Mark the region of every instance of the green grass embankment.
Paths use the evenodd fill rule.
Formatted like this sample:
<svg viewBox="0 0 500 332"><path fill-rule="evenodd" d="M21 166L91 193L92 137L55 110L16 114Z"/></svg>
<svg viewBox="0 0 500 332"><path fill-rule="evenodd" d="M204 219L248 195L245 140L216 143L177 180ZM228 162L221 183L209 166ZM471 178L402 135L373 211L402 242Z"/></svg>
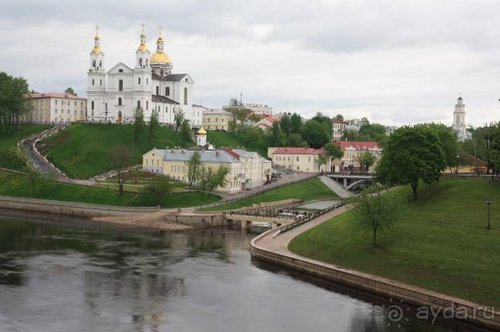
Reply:
<svg viewBox="0 0 500 332"><path fill-rule="evenodd" d="M112 151L118 147L125 146L131 155L131 165L142 164L142 155L154 148L162 148L178 146L187 147L193 144L184 142L181 137L172 128L160 127L151 143L147 142L147 128L135 143L134 141L133 125L101 124L75 124L42 142L48 145L43 150L49 160L57 167L71 178L86 179L113 169L110 158Z"/></svg>
<svg viewBox="0 0 500 332"><path fill-rule="evenodd" d="M298 254L364 272L370 273L466 299L485 305L500 307L500 182L490 183L484 179L462 179L444 178L432 186L421 185L418 201L411 200L411 191L408 187L397 189L407 207L390 228L378 236L379 246L375 248L371 245L372 233L357 222L350 211L294 238L288 249ZM486 230L487 214L485 199L493 200L491 215L492 230Z"/></svg>
<svg viewBox="0 0 500 332"><path fill-rule="evenodd" d="M138 206L156 206L151 198L147 194L126 192L120 196L118 191L114 190L61 183L49 181L40 188L36 188L34 193L30 181L26 176L0 171L0 195L4 195L20 197L35 198L98 204L135 207ZM217 201L221 198L216 195L205 194L203 198L200 192L194 191L192 192L186 192L174 193L165 198L162 202L161 206L167 208L188 207Z"/></svg>
<svg viewBox="0 0 500 332"><path fill-rule="evenodd" d="M338 198L338 196L334 193L317 178L314 178L309 180L269 191L260 195L243 200L207 209L211 211L219 211L236 209L258 203L276 201L288 199L301 199L305 201L320 199L327 199Z"/></svg>

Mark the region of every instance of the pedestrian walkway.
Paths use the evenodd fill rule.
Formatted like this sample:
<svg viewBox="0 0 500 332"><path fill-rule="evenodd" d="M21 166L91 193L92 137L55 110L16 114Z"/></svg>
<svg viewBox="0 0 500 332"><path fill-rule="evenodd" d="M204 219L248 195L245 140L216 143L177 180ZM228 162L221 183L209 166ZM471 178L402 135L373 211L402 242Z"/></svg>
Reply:
<svg viewBox="0 0 500 332"><path fill-rule="evenodd" d="M320 179L326 186L334 192L340 197L342 198L346 198L354 196L355 195L351 192L345 189L338 183L334 180L330 178L327 176L321 176Z"/></svg>

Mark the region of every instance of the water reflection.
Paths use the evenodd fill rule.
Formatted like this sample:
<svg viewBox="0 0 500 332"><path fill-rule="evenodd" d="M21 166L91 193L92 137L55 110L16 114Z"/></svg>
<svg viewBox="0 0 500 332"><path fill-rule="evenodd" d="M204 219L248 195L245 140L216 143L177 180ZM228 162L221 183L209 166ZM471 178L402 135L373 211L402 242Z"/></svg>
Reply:
<svg viewBox="0 0 500 332"><path fill-rule="evenodd" d="M249 263L248 245L251 235L237 231L217 229L200 230L187 233L170 233L91 224L85 224L45 223L26 221L0 220L0 330L39 331L231 331L388 331L395 327L388 327L383 312L375 302L346 290L302 281L292 274ZM434 330L436 328L423 322L409 321L398 327L398 331Z"/></svg>

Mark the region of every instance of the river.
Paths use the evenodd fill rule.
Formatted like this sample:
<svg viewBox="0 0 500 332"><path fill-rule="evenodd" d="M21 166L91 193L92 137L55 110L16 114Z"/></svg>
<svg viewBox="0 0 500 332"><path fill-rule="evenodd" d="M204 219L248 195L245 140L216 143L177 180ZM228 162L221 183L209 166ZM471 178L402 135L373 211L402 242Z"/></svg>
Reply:
<svg viewBox="0 0 500 332"><path fill-rule="evenodd" d="M249 241L254 235L237 230L223 229L198 230L185 233L173 233L72 221L41 221L37 219L14 219L4 216L0 221L0 331L197 331L424 331L448 331L452 327L435 325L405 317L395 323L386 317L383 303L351 291L307 281L285 271L265 267L252 262L248 251Z"/></svg>

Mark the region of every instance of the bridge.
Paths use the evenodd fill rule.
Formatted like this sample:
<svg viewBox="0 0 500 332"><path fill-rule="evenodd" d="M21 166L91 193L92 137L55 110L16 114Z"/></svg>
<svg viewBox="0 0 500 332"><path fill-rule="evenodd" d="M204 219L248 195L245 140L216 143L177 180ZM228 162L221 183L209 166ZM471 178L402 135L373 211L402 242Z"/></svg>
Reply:
<svg viewBox="0 0 500 332"><path fill-rule="evenodd" d="M363 184L367 184L372 183L375 176L373 174L359 173L333 173L326 175L342 185L344 189L349 190L354 189Z"/></svg>

